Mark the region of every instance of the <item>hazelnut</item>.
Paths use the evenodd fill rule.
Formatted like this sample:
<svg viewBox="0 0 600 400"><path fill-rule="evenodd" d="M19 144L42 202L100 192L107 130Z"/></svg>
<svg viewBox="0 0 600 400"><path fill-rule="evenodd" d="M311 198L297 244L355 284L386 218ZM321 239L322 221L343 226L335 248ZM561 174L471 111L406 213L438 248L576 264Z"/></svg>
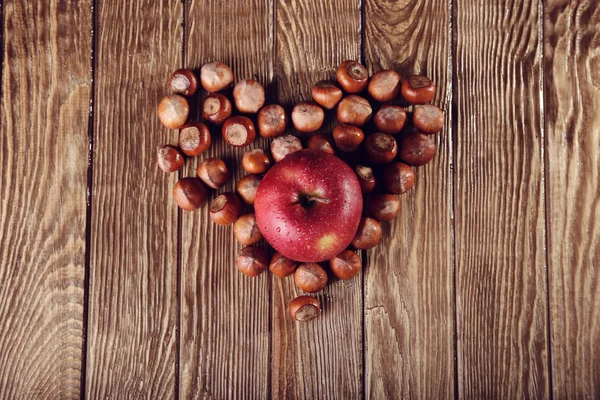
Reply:
<svg viewBox="0 0 600 400"><path fill-rule="evenodd" d="M389 134L396 134L400 132L406 123L407 115L405 110L401 107L393 105L386 104L381 106L379 110L375 113L374 120L374 124L379 131Z"/></svg>
<svg viewBox="0 0 600 400"><path fill-rule="evenodd" d="M215 158L207 158L202 161L197 168L197 176L208 186L214 189L217 189L223 186L229 178L229 174L226 165L221 159Z"/></svg>
<svg viewBox="0 0 600 400"><path fill-rule="evenodd" d="M441 109L433 105L422 105L415 108L413 115L413 123L416 128L427 134L433 134L439 132L443 128L444 122L444 114Z"/></svg>
<svg viewBox="0 0 600 400"><path fill-rule="evenodd" d="M382 231L379 222L372 218L362 218L360 223L356 234L354 240L353 238L352 244L356 249L365 250L375 247L380 241L382 236Z"/></svg>
<svg viewBox="0 0 600 400"><path fill-rule="evenodd" d="M400 92L400 77L394 70L381 70L372 76L368 85L368 92L374 100L381 102L387 102L392 100L397 97Z"/></svg>
<svg viewBox="0 0 600 400"><path fill-rule="evenodd" d="M320 150L330 154L334 154L334 151L329 140L325 136L321 134L316 134L311 136L307 144L307 149Z"/></svg>
<svg viewBox="0 0 600 400"><path fill-rule="evenodd" d="M280 137L275 138L272 142L270 146L272 156L275 162L278 162L282 160L289 154L293 153L297 151L302 150L302 145L299 139L292 135L288 134Z"/></svg>
<svg viewBox="0 0 600 400"><path fill-rule="evenodd" d="M363 194L370 193L375 188L376 182L373 170L371 167L361 165L357 165L355 171Z"/></svg>
<svg viewBox="0 0 600 400"><path fill-rule="evenodd" d="M223 95L219 93L212 93L206 97L203 103L202 110L204 119L216 125L221 125L225 120L231 116L232 110L232 106L230 101Z"/></svg>
<svg viewBox="0 0 600 400"><path fill-rule="evenodd" d="M274 274L281 278L284 278L288 276L292 275L298 266L298 263L284 256L279 253L275 253L272 257L269 266L270 271Z"/></svg>
<svg viewBox="0 0 600 400"><path fill-rule="evenodd" d="M263 237L261 233L257 224L255 214L249 213L241 216L235 221L234 226L234 235L239 242L244 245L252 245L258 243Z"/></svg>
<svg viewBox="0 0 600 400"><path fill-rule="evenodd" d="M238 181L236 188L239 195L244 201L246 203L251 205L255 203L254 202L256 195L261 179L258 175L247 175Z"/></svg>
<svg viewBox="0 0 600 400"><path fill-rule="evenodd" d="M237 195L233 193L223 193L215 198L210 205L210 219L215 223L219 225L229 225L235 222L240 214L242 204Z"/></svg>
<svg viewBox="0 0 600 400"><path fill-rule="evenodd" d="M244 116L233 116L226 120L222 127L222 135L225 141L229 144L236 147L243 147L248 145L255 139L256 135L254 124L250 119Z"/></svg>
<svg viewBox="0 0 600 400"><path fill-rule="evenodd" d="M233 81L233 74L230 68L226 65L220 62L207 63L201 68L200 77L201 83L205 90L209 92L217 92L229 86Z"/></svg>
<svg viewBox="0 0 600 400"><path fill-rule="evenodd" d="M400 210L400 202L398 198L394 195L390 194L381 194L372 196L368 201L368 214L372 217L381 222L386 221L393 220L398 214Z"/></svg>
<svg viewBox="0 0 600 400"><path fill-rule="evenodd" d="M239 250L236 261L236 265L239 271L250 277L255 277L259 275L267 269L268 257L266 250L262 248L254 246L247 246Z"/></svg>
<svg viewBox="0 0 600 400"><path fill-rule="evenodd" d="M412 168L408 165L398 162L387 165L383 173L383 182L385 189L394 194L402 194L411 189L414 185L415 176Z"/></svg>
<svg viewBox="0 0 600 400"><path fill-rule="evenodd" d="M321 128L324 120L324 112L322 108L313 103L302 102L296 105L293 109L291 115L292 122L296 130L300 132L307 133L315 132L317 130Z"/></svg>
<svg viewBox="0 0 600 400"><path fill-rule="evenodd" d="M337 80L341 87L348 93L357 93L362 91L367 87L368 81L368 73L365 67L361 64L352 60L345 61L338 67L336 75Z"/></svg>
<svg viewBox="0 0 600 400"><path fill-rule="evenodd" d="M354 125L360 127L364 125L370 118L372 113L372 109L368 101L360 96L351 95L342 99L339 104L337 110L337 118L340 123Z"/></svg>
<svg viewBox="0 0 600 400"><path fill-rule="evenodd" d="M330 268L332 272L338 279L345 280L350 279L357 275L362 269L362 260L356 252L350 250L346 250L330 260Z"/></svg>
<svg viewBox="0 0 600 400"><path fill-rule="evenodd" d="M189 113L189 105L186 99L179 95L170 95L163 98L159 104L157 110L158 117L162 124L169 129L178 129L186 123Z"/></svg>
<svg viewBox="0 0 600 400"><path fill-rule="evenodd" d="M312 293L317 292L325 288L328 281L328 277L326 272L319 264L313 263L304 263L299 266L294 273L294 280L297 287L305 292Z"/></svg>
<svg viewBox="0 0 600 400"><path fill-rule="evenodd" d="M364 138L364 134L361 129L351 125L342 124L335 127L333 131L333 137L337 148L344 152L352 152L357 150L362 142Z"/></svg>
<svg viewBox="0 0 600 400"><path fill-rule="evenodd" d="M290 313L293 318L297 321L302 322L306 322L315 319L319 314L321 310L319 301L315 298L308 296L301 296L294 299L290 304Z"/></svg>
<svg viewBox="0 0 600 400"><path fill-rule="evenodd" d="M323 107L329 110L333 109L341 99L343 94L341 89L333 83L326 81L318 81L312 88L312 97L314 101Z"/></svg>
<svg viewBox="0 0 600 400"><path fill-rule="evenodd" d="M198 86L198 81L194 73L189 69L178 69L171 75L170 82L170 86L172 91L177 94L185 96L189 96L193 95L196 91Z"/></svg>
<svg viewBox="0 0 600 400"><path fill-rule="evenodd" d="M158 166L165 172L170 173L179 170L184 164L184 156L177 147L170 145L164 145L157 148L157 158Z"/></svg>
<svg viewBox="0 0 600 400"><path fill-rule="evenodd" d="M179 207L184 210L191 211L198 209L205 203L207 196L207 192L203 184L199 179L191 177L187 177L179 180L175 185L173 191L174 200Z"/></svg>
<svg viewBox="0 0 600 400"><path fill-rule="evenodd" d="M251 79L246 79L238 82L235 86L233 92L234 101L239 112L244 113L255 113L265 104L265 94L264 87L258 81Z"/></svg>
<svg viewBox="0 0 600 400"><path fill-rule="evenodd" d="M261 149L254 149L246 152L242 159L242 165L243 169L249 173L254 174L260 174L265 173L270 166L270 162L269 158L265 152Z"/></svg>
<svg viewBox="0 0 600 400"><path fill-rule="evenodd" d="M184 154L191 156L197 156L208 150L211 144L211 135L209 129L202 123L192 123L190 124L184 125L180 131L179 138L179 145Z"/></svg>
<svg viewBox="0 0 600 400"><path fill-rule="evenodd" d="M434 156L436 152L436 147L435 143L431 137L420 132L414 132L402 138L400 142L399 159L412 166L421 166L427 164Z"/></svg>
<svg viewBox="0 0 600 400"><path fill-rule="evenodd" d="M371 162L378 164L383 164L391 162L396 157L398 150L397 142L391 135L384 133L376 132L367 137L364 148L367 155Z"/></svg>
<svg viewBox="0 0 600 400"><path fill-rule="evenodd" d="M401 92L405 100L411 104L425 104L431 101L434 97L436 88L434 83L428 77L417 75L411 76L402 83Z"/></svg>
<svg viewBox="0 0 600 400"><path fill-rule="evenodd" d="M274 104L263 107L258 114L258 129L261 136L268 138L280 136L284 133L287 125L287 117L285 111L282 106Z"/></svg>

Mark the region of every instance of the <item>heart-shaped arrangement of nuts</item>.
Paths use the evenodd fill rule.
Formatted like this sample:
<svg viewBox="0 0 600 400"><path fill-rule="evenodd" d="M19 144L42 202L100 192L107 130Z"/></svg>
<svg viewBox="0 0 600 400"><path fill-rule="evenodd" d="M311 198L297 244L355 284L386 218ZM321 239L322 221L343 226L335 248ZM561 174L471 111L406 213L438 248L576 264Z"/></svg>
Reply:
<svg viewBox="0 0 600 400"><path fill-rule="evenodd" d="M165 145L157 149L158 166L166 172L175 172L184 165L185 156L194 157L206 152L212 141L210 129L202 122L188 122L190 108L186 97L196 95L200 85L209 93L201 103L203 121L221 128L223 140L233 147L246 147L255 140L257 129L260 136L271 139L269 149L251 149L244 154L240 164L248 174L236 183L237 193L221 193L209 204L210 218L217 225L233 225L235 237L244 247L238 252L236 267L247 276L256 277L267 269L282 279L293 274L296 286L304 292L313 293L323 290L328 281L327 272L320 263L326 261L333 275L342 280L354 278L362 269L362 260L355 250L366 250L378 245L382 234L380 223L394 219L400 211L399 196L414 187L414 168L428 163L435 156L436 148L432 135L443 129L444 115L441 109L428 103L434 98L436 85L426 76L411 76L404 80L393 70L382 70L369 77L367 69L357 61L345 61L337 69L336 82L319 81L312 88L313 102L301 102L291 110L291 122L296 131L306 137L304 148L298 136L286 133L289 119L284 108L278 104L265 105L265 89L259 82L249 79L239 80L232 90L233 104L223 91L233 84L234 76L228 65L218 62L203 65L200 72L200 82L190 69L179 69L170 77L170 87L174 94L164 97L158 105L158 117L166 128L179 130L179 146ZM220 158L204 158L197 168L197 177L183 177L172 190L175 201L182 210L192 211L202 207L208 196L207 188L220 189L230 177L226 164ZM318 316L321 309L319 301L312 296L301 296L290 302L290 313L296 321L308 321ZM338 124L330 137L318 131L323 127L328 113L334 109ZM270 259L266 248L256 246L264 238L276 251ZM241 215L243 202L254 207L255 212ZM345 162L335 156L336 152L361 154L356 156L343 156ZM360 96L364 91L370 98Z"/></svg>

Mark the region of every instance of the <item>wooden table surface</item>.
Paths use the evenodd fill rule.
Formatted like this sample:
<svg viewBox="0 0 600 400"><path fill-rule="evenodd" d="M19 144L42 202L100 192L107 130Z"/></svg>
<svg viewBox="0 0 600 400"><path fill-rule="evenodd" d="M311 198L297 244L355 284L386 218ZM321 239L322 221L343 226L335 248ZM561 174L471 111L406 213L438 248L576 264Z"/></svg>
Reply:
<svg viewBox="0 0 600 400"><path fill-rule="evenodd" d="M594 0L165 0L2 0L0 143L0 399L249 398L350 399L359 398L600 398L600 2ZM336 66L345 59L360 59L371 72L390 67L402 74L426 73L439 84L435 102L446 111L446 128L435 138L440 149L434 161L418 170L415 190L402 196L400 217L383 227L384 241L366 255L367 265L359 279L335 282L318 295L325 310L313 323L295 324L288 315L288 303L298 292L291 281L264 274L254 280L241 275L233 265L237 249L231 227L217 227L209 222L207 208L191 213L179 211L169 193L179 176L192 176L200 158L189 161L182 173L166 175L155 166L155 146L177 142L177 134L162 127L155 115L156 104L167 92L166 80L174 69L219 60L231 65L237 78L255 78L265 84L271 101L288 106L309 98L312 82L333 77ZM244 150L233 150L218 139L208 153L238 163Z"/></svg>

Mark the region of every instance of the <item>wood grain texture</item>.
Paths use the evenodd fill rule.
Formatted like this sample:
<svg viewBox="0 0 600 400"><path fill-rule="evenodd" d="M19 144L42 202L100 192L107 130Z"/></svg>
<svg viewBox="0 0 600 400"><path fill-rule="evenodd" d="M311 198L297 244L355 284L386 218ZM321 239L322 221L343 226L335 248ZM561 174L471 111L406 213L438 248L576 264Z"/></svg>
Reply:
<svg viewBox="0 0 600 400"><path fill-rule="evenodd" d="M458 364L459 395L466 398L547 398L549 394L549 361L547 337L547 305L544 196L543 191L543 140L541 123L540 72L541 61L539 1L514 0L509 4L479 1L471 2L458 0L455 5L456 39L455 81L456 115L455 123L456 153L455 220Z"/></svg>
<svg viewBox="0 0 600 400"><path fill-rule="evenodd" d="M82 362L85 258L86 202L89 106L91 86L90 60L91 48L91 7L89 1L37 2L21 0L4 2L2 87L0 117L0 292L0 398L13 399L48 398L76 399L80 396Z"/></svg>
<svg viewBox="0 0 600 400"><path fill-rule="evenodd" d="M167 81L170 74L179 64L182 33L181 25L182 5L176 0L157 2L149 0L137 0L124 3L118 0L97 2L97 17L94 116L93 196L91 225L90 282L86 393L89 398L169 398L175 395L177 332L177 211L171 193L177 174L167 175L156 166L156 147L164 143L177 143L177 132L164 129L156 116L156 105L167 92Z"/></svg>
<svg viewBox="0 0 600 400"><path fill-rule="evenodd" d="M348 281L339 281L330 274L328 287L316 296L321 303L323 313L318 319L304 323L294 322L289 313L289 303L296 297L305 293L295 288L293 277L281 279L273 275L272 316L272 338L273 348L271 364L272 398L300 398L343 399L360 397L363 387L362 334L362 277L358 276ZM312 101L311 90L313 84L324 79L334 80L336 67L346 59L359 59L361 42L360 31L360 2L356 0L343 0L328 2L316 0L304 1L276 0L275 80L278 91L278 101L289 110L299 101ZM326 116L329 121L322 130L326 133L331 133L335 114L327 112Z"/></svg>
<svg viewBox="0 0 600 400"><path fill-rule="evenodd" d="M208 204L195 213L182 212L181 237L182 248L181 297L181 366L180 393L182 398L267 398L269 391L269 366L270 344L269 307L270 299L269 278L267 272L254 279L242 275L235 266L236 255L241 246L234 239L232 226L218 226L209 221ZM253 78L264 84L269 94L272 75L272 2L268 0L235 0L225 4L220 1L193 0L186 5L186 39L184 49L186 67L199 68L207 62L222 61L231 67L236 81L247 78ZM223 188L212 192L209 201L221 193L235 191L235 182L245 174L241 166L241 159L245 151L256 147L267 148L265 140L258 138L252 145L242 149L235 149L224 142L219 128L215 126L212 130L213 143L208 153L188 161L183 175L193 176L200 161L207 157L219 157L225 161L233 177Z"/></svg>
<svg viewBox="0 0 600 400"><path fill-rule="evenodd" d="M545 95L546 171L550 304L553 380L553 394L555 398L600 398L600 183L600 117L597 111L600 107L600 4L596 1L566 1L551 0L546 4L544 12Z"/></svg>
<svg viewBox="0 0 600 400"><path fill-rule="evenodd" d="M401 196L401 212L394 221L383 223L383 241L368 253L368 265L365 276L365 336L366 388L367 398L454 398L454 330L452 180L453 147L451 116L452 88L450 41L450 1L444 0L383 2L372 0L365 0L365 50L367 65L372 73L384 68L396 70L403 79L418 73L430 76L436 83L438 88L434 103L442 108L446 114L445 129L435 137L438 153L430 164L416 169L416 183L413 191Z"/></svg>

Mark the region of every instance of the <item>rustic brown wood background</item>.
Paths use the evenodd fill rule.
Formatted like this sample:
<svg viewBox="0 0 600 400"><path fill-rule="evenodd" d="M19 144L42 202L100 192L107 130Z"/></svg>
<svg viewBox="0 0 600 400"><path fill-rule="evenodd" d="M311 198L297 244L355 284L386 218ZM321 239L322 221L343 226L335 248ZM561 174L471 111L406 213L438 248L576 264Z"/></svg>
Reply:
<svg viewBox="0 0 600 400"><path fill-rule="evenodd" d="M600 398L600 3L596 0L163 0L1 0L0 178L0 399L139 398L434 398ZM401 217L384 226L385 240L365 256L366 268L360 279L332 284L319 296L325 310L321 318L305 325L291 322L286 307L297 291L291 282L265 274L253 280L240 275L233 265L237 248L231 230L208 224L207 208L195 213L179 212L169 193L179 174L164 175L155 165L155 145L177 141L177 135L160 126L154 108L166 91L169 72L183 66L198 68L207 61L221 60L231 65L238 78L254 77L266 85L272 101L288 106L309 98L313 81L333 77L335 67L345 59L361 59L371 71L392 67L403 76L422 72L434 78L439 88L435 102L446 111L446 128L437 138L440 153L431 164L418 169L416 189L403 196ZM242 154L218 140L209 152L236 165ZM180 176L192 175L198 160L191 160Z"/></svg>

